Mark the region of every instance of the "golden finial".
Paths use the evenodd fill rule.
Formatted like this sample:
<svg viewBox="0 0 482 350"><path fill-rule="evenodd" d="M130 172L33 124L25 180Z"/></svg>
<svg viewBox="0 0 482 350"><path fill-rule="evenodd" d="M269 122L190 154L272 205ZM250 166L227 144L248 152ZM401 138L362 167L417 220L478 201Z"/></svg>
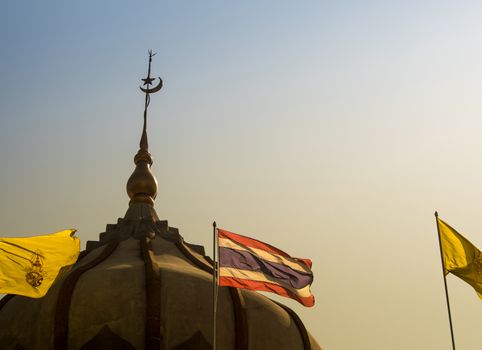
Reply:
<svg viewBox="0 0 482 350"><path fill-rule="evenodd" d="M129 205L136 203L145 203L153 206L157 193L158 184L156 179L150 169L153 162L150 154L148 151L147 126L147 111L150 101L150 94L157 92L162 88L163 83L160 76L158 85L152 88L149 87L155 79L150 77L152 57L156 54L149 50L149 61L147 78L143 79L145 88L141 87L140 88L145 94L145 104L143 130L140 142L140 148L134 159L136 167L129 179L127 183L127 190L130 200Z"/></svg>

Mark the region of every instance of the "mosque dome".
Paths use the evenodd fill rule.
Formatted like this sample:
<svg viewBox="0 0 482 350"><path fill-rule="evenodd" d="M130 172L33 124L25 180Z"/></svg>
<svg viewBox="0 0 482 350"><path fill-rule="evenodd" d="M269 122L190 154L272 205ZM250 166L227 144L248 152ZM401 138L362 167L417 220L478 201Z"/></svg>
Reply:
<svg viewBox="0 0 482 350"><path fill-rule="evenodd" d="M205 253L203 247L185 242L177 229L169 226L167 221L159 220L153 205L157 190L157 182L151 171L152 160L147 148L146 122L144 127L139 151L135 158L136 168L128 182L127 191L131 199L125 216L114 224L109 224L96 242L90 240L75 265L62 271L45 297L38 299L9 295L0 300L0 349L31 350L149 349L178 350L211 350L213 341L213 262ZM321 348L304 326L298 315L286 306L256 292L228 287L220 287L218 299L216 344L218 350L317 350ZM150 90L147 83L145 118Z"/></svg>

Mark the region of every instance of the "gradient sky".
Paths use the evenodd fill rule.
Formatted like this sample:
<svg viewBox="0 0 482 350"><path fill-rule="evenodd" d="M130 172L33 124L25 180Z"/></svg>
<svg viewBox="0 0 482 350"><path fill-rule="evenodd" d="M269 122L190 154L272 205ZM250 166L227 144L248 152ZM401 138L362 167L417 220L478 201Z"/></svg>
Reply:
<svg viewBox="0 0 482 350"><path fill-rule="evenodd" d="M158 52L153 63L153 73L164 78L164 90L151 98L149 130L150 148L160 189L155 206L160 217L179 229L188 242L203 244L210 255L212 220L221 227L266 241L296 256L311 258L314 262L316 307L307 310L292 300L282 300L297 312L325 350L451 349L434 215L437 208L441 217L482 249L482 3L478 1L336 1L229 1L11 1L0 4L0 232L1 236L26 236L75 227L82 241L95 240L108 223L113 223L127 211L126 181L134 168L132 158L137 151L141 128L143 96L137 88L146 73L148 48ZM450 275L448 280L457 345L460 350L481 350L482 302L470 286Z"/></svg>

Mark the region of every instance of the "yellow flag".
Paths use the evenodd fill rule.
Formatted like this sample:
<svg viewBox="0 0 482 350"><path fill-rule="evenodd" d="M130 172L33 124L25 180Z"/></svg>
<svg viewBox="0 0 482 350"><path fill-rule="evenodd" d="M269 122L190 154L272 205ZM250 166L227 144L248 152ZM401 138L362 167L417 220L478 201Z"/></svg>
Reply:
<svg viewBox="0 0 482 350"><path fill-rule="evenodd" d="M437 218L437 221L439 229L445 273L450 272L463 280L472 286L476 291L480 299L482 299L482 256L480 250L478 249L469 241L441 219Z"/></svg>
<svg viewBox="0 0 482 350"><path fill-rule="evenodd" d="M74 236L76 230L71 229L47 235L22 238L0 238L0 293L22 295L34 298L39 298L45 295L56 278L61 268L75 263L78 257L80 249L80 240Z"/></svg>

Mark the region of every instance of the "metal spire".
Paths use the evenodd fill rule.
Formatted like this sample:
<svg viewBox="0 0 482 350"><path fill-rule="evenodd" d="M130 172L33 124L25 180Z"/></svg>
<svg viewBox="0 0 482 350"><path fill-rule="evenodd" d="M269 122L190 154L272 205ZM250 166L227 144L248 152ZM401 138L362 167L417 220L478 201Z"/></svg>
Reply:
<svg viewBox="0 0 482 350"><path fill-rule="evenodd" d="M157 92L162 88L163 83L160 76L158 85L154 87L150 87L155 79L150 77L151 71L151 67L152 57L156 54L149 50L149 61L147 77L143 79L145 87L144 89L141 85L140 89L145 93L145 102L143 128L140 144L140 148L134 159L134 163L136 164L136 168L127 182L127 192L131 200L129 204L130 205L137 203L145 203L153 206L157 193L157 181L150 169L152 163L152 159L148 150L147 127L147 111L150 101L150 94Z"/></svg>
<svg viewBox="0 0 482 350"><path fill-rule="evenodd" d="M152 88L149 87L156 78L150 78L152 57L156 55L156 53L153 53L152 50L149 50L149 60L147 77L144 79L142 79L146 88L140 87L140 88L145 94L145 101L144 118L143 131L140 143L140 148L147 151L148 149L147 130L146 132L147 124L147 110L150 103L150 94L157 92L162 89L163 83L162 78L158 77L159 81L158 85Z"/></svg>

